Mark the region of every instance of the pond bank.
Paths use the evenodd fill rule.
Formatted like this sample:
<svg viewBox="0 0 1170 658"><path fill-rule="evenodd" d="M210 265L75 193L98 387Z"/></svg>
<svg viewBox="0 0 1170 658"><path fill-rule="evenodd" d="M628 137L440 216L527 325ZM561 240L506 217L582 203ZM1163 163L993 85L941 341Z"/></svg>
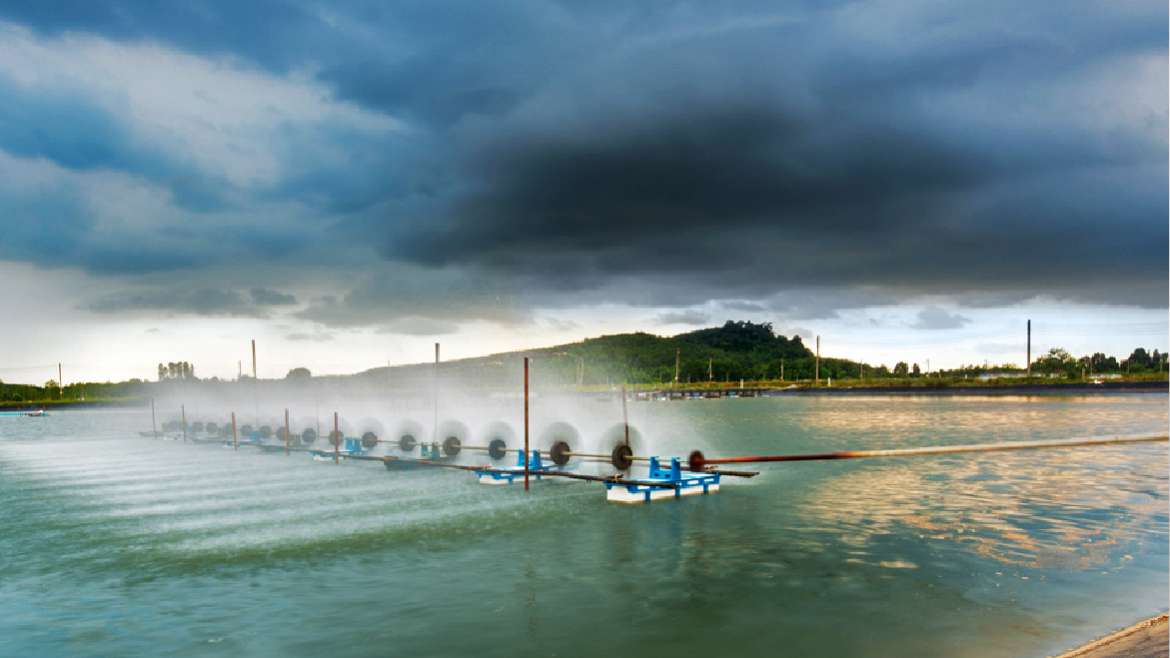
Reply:
<svg viewBox="0 0 1170 658"><path fill-rule="evenodd" d="M1166 613L1139 622L1127 628L1088 643L1074 650L1061 654L1055 658L1164 658L1168 656L1168 642L1170 638L1168 634L1168 615Z"/></svg>

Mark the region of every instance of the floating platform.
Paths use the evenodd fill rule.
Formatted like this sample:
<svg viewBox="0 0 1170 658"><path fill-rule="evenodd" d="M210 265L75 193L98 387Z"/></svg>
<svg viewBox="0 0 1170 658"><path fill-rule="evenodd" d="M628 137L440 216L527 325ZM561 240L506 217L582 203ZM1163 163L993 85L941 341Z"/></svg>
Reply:
<svg viewBox="0 0 1170 658"><path fill-rule="evenodd" d="M605 482L607 502L630 504L646 503L660 500L677 499L683 496L717 493L719 489L721 473L683 473L679 458L671 458L669 468L662 468L657 457L651 457L648 477L629 482Z"/></svg>
<svg viewBox="0 0 1170 658"><path fill-rule="evenodd" d="M365 456L368 451L364 449L360 438L344 438L342 443L336 450L330 449L309 450L308 452L314 461L334 461L335 458L342 459ZM282 444L279 448L283 452L284 448Z"/></svg>
<svg viewBox="0 0 1170 658"><path fill-rule="evenodd" d="M523 481L525 472L525 451L520 449L517 453L517 463L514 467L496 468L486 468L476 471L479 484L492 485L505 485L512 484L518 479ZM539 450L534 450L531 457L528 461L528 476L530 480L540 480L542 474L551 473L551 467L544 465Z"/></svg>

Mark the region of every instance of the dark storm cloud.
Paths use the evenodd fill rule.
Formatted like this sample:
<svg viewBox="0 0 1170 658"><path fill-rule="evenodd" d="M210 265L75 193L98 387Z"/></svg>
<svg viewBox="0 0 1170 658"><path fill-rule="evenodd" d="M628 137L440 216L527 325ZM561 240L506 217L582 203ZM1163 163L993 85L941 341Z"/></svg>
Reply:
<svg viewBox="0 0 1170 658"><path fill-rule="evenodd" d="M316 4L306 2L167 4L104 2L63 10L44 3L0 4L0 16L48 35L79 30L122 41L156 41L202 55L229 55L278 75L309 70L339 97L406 121L407 135L379 141L341 124L284 130L274 153L294 166L276 184L230 196L245 214L251 204L293 200L317 213L243 242L258 262L324 239L313 263L322 267L357 259L344 245L376 248L388 266L410 265L408 280L355 280L349 292L309 303L300 317L333 326L391 326L433 334L460 320L527 321L527 307L614 302L683 308L714 300L731 310L770 311L790 317L832 317L838 309L897 301L920 294L947 295L972 304L997 305L1042 295L1085 301L1166 305L1166 5L955 3L948 5L759 3L724 6L665 3L646 8L614 3ZM101 113L83 113L67 139L42 141L26 128L39 112L62 114L61 105L28 98L0 134L0 147L23 157L46 157L66 167L174 171L177 165L124 137L125 127ZM220 253L197 249L178 255L191 266L219 267ZM315 166L322 143L346 154L346 166ZM81 242L66 258L93 263L91 242ZM166 173L157 183L178 189Z"/></svg>
<svg viewBox="0 0 1170 658"><path fill-rule="evenodd" d="M583 286L618 275L673 274L680 289L704 280L739 296L759 296L796 286L877 286L912 294L993 291L1160 305L1165 304L1166 242L1164 101L1142 108L1143 119L1106 136L1096 131L1097 115L1068 119L1065 101L1090 113L1097 90L1088 70L1103 63L1128 66L1127 57L1164 51L1164 44L1144 37L1131 43L1072 32L1072 44L1048 44L986 30L949 43L909 36L896 52L850 51L843 34L818 26L805 32L786 29L697 42L697 48L647 50L603 64L600 71L555 89L504 119L467 128L463 177L472 183L421 218L390 218L386 255L436 265L471 262L509 272L545 275L558 284ZM1035 106L1022 114L1012 97L1028 92ZM1001 116L964 109L964 101L975 101ZM1048 75L1065 81L1053 88L1036 88ZM1122 34L1149 35L1144 29L1123 25ZM825 53L826 38L843 49Z"/></svg>

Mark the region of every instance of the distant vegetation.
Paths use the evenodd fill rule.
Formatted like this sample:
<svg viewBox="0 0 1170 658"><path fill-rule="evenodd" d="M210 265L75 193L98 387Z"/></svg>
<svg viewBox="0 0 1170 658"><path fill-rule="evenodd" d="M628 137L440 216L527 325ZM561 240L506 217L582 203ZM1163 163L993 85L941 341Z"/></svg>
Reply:
<svg viewBox="0 0 1170 658"><path fill-rule="evenodd" d="M642 332L598 337L562 346L446 362L441 365L442 376L471 386L513 387L519 379L520 356L533 358L533 378L542 386L595 389L624 383L643 388L673 383L677 353L680 385L696 387L746 383L764 386L809 385L816 375L815 353L797 336L776 335L769 323L728 322L721 327L702 329L666 338ZM824 357L820 360L821 386L832 379L836 385L941 387L959 384L996 385L995 381L1015 383L1075 382L1103 375L1133 380L1165 379L1168 355L1138 347L1125 360L1099 353L1078 357L1056 347L1032 361L1032 379L1020 381L1026 369L1012 364L966 366L926 373L919 363L867 364L847 359ZM192 364L181 361L158 365L158 382L76 383L60 388L52 379L42 386L0 383L0 406L19 406L131 402L162 393L170 386L217 387L239 385L235 382L196 378ZM350 376L314 377L307 368L292 368L282 380L265 380L265 386L298 386L307 381L343 392L349 386L426 387L434 371L430 363L376 369Z"/></svg>

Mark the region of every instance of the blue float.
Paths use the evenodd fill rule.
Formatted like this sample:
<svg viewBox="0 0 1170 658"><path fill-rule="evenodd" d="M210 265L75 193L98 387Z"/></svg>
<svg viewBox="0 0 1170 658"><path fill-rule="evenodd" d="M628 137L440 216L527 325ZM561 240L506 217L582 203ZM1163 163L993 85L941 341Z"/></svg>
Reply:
<svg viewBox="0 0 1170 658"><path fill-rule="evenodd" d="M649 457L649 472L646 477L622 483L616 482L605 482L607 501L618 503L644 503L660 500L681 498L682 496L714 493L719 490L721 475L717 473L683 473L679 458L670 458L670 468L662 468L658 457Z"/></svg>

